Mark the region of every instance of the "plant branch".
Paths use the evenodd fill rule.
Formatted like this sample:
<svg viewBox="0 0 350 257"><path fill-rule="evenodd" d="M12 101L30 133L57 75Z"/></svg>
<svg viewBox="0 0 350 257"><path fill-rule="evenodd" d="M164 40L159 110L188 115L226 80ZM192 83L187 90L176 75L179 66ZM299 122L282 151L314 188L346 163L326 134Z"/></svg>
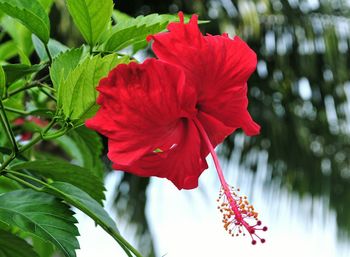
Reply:
<svg viewBox="0 0 350 257"><path fill-rule="evenodd" d="M47 44L44 44L45 48L45 50L49 59L49 63L51 66L52 62L52 57Z"/></svg>
<svg viewBox="0 0 350 257"><path fill-rule="evenodd" d="M43 79L33 81L25 84L24 86L16 89L6 94L6 96L2 99L4 100L10 98L12 96L17 94L21 92L35 87L44 88L48 89L52 91L55 91L55 89L49 86L48 86L41 81L45 78L41 78Z"/></svg>
<svg viewBox="0 0 350 257"><path fill-rule="evenodd" d="M18 148L16 140L10 124L6 114L2 100L0 98L0 116L1 122L7 134L7 135L11 142L13 149L13 150L15 153L18 152Z"/></svg>
<svg viewBox="0 0 350 257"><path fill-rule="evenodd" d="M56 119L52 119L51 121L46 128L41 131L40 134L39 134L32 138L32 140L28 143L22 147L17 150L19 151L13 152L12 152L10 156L2 163L0 167L0 171L3 171L18 155L24 152L36 144L42 139L44 138L46 133L53 127L56 121Z"/></svg>

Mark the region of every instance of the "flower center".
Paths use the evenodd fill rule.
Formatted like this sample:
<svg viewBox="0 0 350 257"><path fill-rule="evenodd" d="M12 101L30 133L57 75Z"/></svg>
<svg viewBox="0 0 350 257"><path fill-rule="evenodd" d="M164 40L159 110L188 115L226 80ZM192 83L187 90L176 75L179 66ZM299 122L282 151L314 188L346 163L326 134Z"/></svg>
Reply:
<svg viewBox="0 0 350 257"><path fill-rule="evenodd" d="M246 196L239 196L238 192L241 190L229 186L226 181L223 174L218 158L205 130L201 124L197 119L194 119L194 123L195 123L201 135L205 141L213 158L214 162L220 182L222 186L217 200L219 204L218 208L223 215L223 221L225 230L227 230L229 234L233 236L246 235L245 231L248 232L252 240L252 244L255 245L257 242L258 238L262 244L267 240L258 236L256 232L260 230L263 231L267 231L267 226L262 227L262 222L258 218L258 213L254 209L254 208L248 201Z"/></svg>

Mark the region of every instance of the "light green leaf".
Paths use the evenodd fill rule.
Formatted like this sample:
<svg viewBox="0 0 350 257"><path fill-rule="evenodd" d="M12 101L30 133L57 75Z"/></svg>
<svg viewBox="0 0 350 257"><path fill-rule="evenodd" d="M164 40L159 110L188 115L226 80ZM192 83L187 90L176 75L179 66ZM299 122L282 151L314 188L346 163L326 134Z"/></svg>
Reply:
<svg viewBox="0 0 350 257"><path fill-rule="evenodd" d="M61 53L67 51L69 48L61 43L53 39L49 39L48 46L48 48L52 58L58 57L57 56ZM33 34L32 37L32 39L35 50L37 53L41 61L48 61L49 59L44 45L40 40L38 37Z"/></svg>
<svg viewBox="0 0 350 257"><path fill-rule="evenodd" d="M94 46L98 41L101 35L106 29L110 22L113 8L113 0L98 0L100 1L92 0L66 0L69 11L73 18L74 22L82 34L87 43L91 46Z"/></svg>
<svg viewBox="0 0 350 257"><path fill-rule="evenodd" d="M32 246L27 243L24 239L20 238L9 232L0 229L0 256L3 257L38 257L38 254L34 251Z"/></svg>
<svg viewBox="0 0 350 257"><path fill-rule="evenodd" d="M96 176L88 169L75 165L71 164L67 162L39 160L36 161L26 162L16 164L11 167L12 170L27 170L33 172L33 173L55 181L60 181L69 183L81 189L89 194L93 198L101 204L104 197L104 189L103 182L100 178Z"/></svg>
<svg viewBox="0 0 350 257"><path fill-rule="evenodd" d="M76 49L72 49L63 53L59 54L53 61L52 65L50 69L50 76L54 86L56 90L57 90L63 81L65 81L69 73L78 65L83 53L83 48L78 48Z"/></svg>
<svg viewBox="0 0 350 257"><path fill-rule="evenodd" d="M24 54L28 57L29 57L33 50L33 45L31 41L31 38L32 32L27 29L22 23L15 19L9 16L6 16L1 19L1 25L6 32L10 35L16 45L16 52L18 48L19 49L22 50Z"/></svg>
<svg viewBox="0 0 350 257"><path fill-rule="evenodd" d="M39 71L45 67L44 65L32 65L32 66L24 64L8 64L10 65L5 65L4 64L3 69L6 75L6 81L7 85L11 84L16 81L24 77L25 76Z"/></svg>
<svg viewBox="0 0 350 257"><path fill-rule="evenodd" d="M117 24L112 29L111 34L104 46L104 50L109 51L115 51L120 50L131 45L143 43L145 47L147 44L146 38L148 35L157 33L163 31L169 23L169 22L178 20L177 16L169 15L165 15L153 14L146 16L139 16L136 18L130 18L120 13L116 13Z"/></svg>
<svg viewBox="0 0 350 257"><path fill-rule="evenodd" d="M4 43L1 43L0 48L0 61L5 61L13 57L17 54L17 49L16 45L14 41L11 40Z"/></svg>
<svg viewBox="0 0 350 257"><path fill-rule="evenodd" d="M6 90L6 78L5 73L1 65L0 67L0 100L1 100Z"/></svg>
<svg viewBox="0 0 350 257"><path fill-rule="evenodd" d="M49 39L50 27L50 23L49 18L45 10L41 4L36 0L0 0L0 9L8 15L17 19L24 25L33 33L37 35L44 43L47 43Z"/></svg>
<svg viewBox="0 0 350 257"><path fill-rule="evenodd" d="M76 257L75 250L79 248L79 244L76 237L79 233L75 225L76 220L73 216L74 213L70 210L68 206L64 204L52 196L45 193L36 192L30 189L22 189L0 195L0 222L4 223L12 227L18 228L22 231L50 242L63 252L66 257Z"/></svg>
<svg viewBox="0 0 350 257"><path fill-rule="evenodd" d="M54 1L55 0L38 0L42 6L43 6L47 13L49 13Z"/></svg>
<svg viewBox="0 0 350 257"><path fill-rule="evenodd" d="M97 110L96 105L97 92L96 87L101 78L107 75L110 70L120 63L127 63L130 59L126 57L119 58L117 54L113 54L103 57L98 55L93 57L88 57L72 71L68 75L66 80L60 85L58 93L58 106L62 108L65 118L71 120L77 126L83 123L85 118L89 118Z"/></svg>

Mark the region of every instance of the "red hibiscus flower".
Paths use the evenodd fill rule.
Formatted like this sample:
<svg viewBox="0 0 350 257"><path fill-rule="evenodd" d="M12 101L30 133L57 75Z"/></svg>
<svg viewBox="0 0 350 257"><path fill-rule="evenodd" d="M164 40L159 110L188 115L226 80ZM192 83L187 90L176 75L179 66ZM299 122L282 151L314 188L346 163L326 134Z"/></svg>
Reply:
<svg viewBox="0 0 350 257"><path fill-rule="evenodd" d="M214 149L227 136L238 128L242 128L247 135L258 135L260 127L252 119L247 110L247 80L256 67L256 54L239 38L230 39L227 35L219 36L204 36L200 33L197 22L197 16L193 16L189 24L184 23L183 14L179 13L180 23L170 23L167 32L151 36L147 39L153 39L153 50L159 59L149 59L141 64L133 63L120 65L111 71L107 77L101 80L97 88L100 93L97 102L101 107L96 115L86 122L86 126L95 130L108 137L109 157L113 162L113 168L142 176L155 176L170 179L179 190L197 188L199 175L208 167L205 159L210 152L213 157L222 187L219 199L225 228L232 235L244 233L243 228L248 231L255 245L256 230L266 230L266 227L260 228L261 224L254 209L244 197L239 197L236 190L228 186L225 180ZM255 224L251 225L252 219Z"/></svg>

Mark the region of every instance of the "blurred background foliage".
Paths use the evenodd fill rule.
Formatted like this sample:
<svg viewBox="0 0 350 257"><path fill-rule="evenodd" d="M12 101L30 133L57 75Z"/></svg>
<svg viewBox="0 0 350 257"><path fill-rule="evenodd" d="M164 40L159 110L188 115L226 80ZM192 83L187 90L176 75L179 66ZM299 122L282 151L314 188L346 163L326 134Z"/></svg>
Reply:
<svg viewBox="0 0 350 257"><path fill-rule="evenodd" d="M268 171L264 178L266 190L273 185L302 197L323 198L329 209L336 213L339 235L339 239L347 240L350 233L350 167L349 163L350 143L350 74L349 70L350 64L349 46L350 42L350 0L214 0L156 0L152 1L134 0L117 0L114 8L133 16L155 13L176 13L181 10L188 14L197 13L201 20L211 20L200 27L204 33L217 34L227 32L232 36L238 35L248 42L258 55L257 70L249 81L249 108L253 117L262 127L261 136L244 139L242 144L242 134L239 130L227 140L221 150L221 155L230 159L238 141L244 147L238 159L244 171L258 174L258 153L268 153ZM136 226L135 232L139 237L139 250L151 256L155 256L145 214L145 207L147 203L146 190L150 179L136 177L125 173L116 191L115 207L120 217ZM82 45L83 40L72 22L63 0L55 0L50 13L52 37L70 47ZM11 36L16 43L23 46L23 51L34 51L30 41L19 35L26 32L19 24ZM15 54L6 50L7 45L3 43L0 52L0 58L10 59ZM2 26L15 26L10 21L1 23ZM7 42L7 38L2 36L2 42Z"/></svg>

